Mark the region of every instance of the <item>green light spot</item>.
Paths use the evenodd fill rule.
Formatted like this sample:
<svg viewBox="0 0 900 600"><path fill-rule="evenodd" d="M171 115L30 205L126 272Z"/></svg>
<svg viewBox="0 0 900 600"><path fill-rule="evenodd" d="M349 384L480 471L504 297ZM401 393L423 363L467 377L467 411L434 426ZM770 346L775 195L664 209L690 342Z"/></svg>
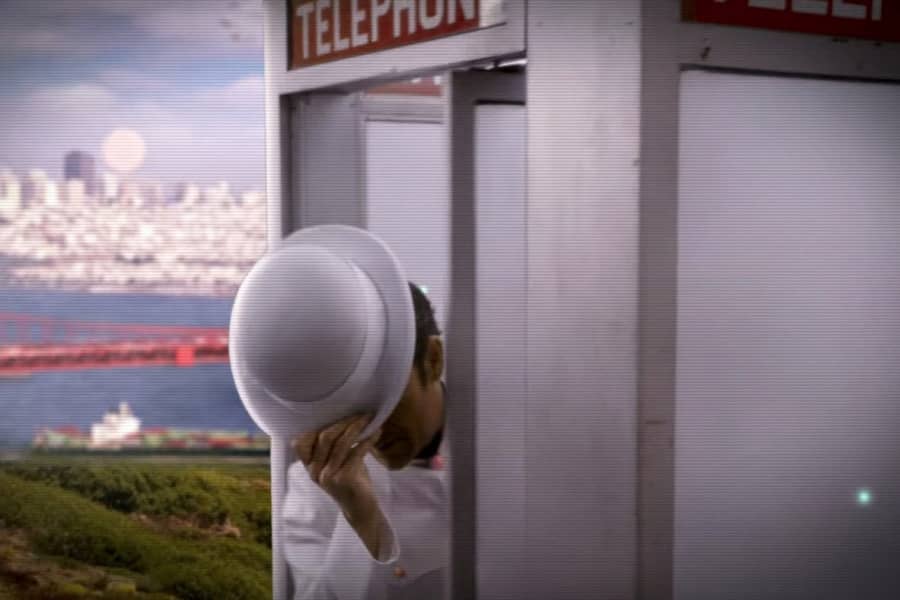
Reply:
<svg viewBox="0 0 900 600"><path fill-rule="evenodd" d="M872 501L872 496L871 492L867 489L859 489L856 495L857 503L861 506L868 506Z"/></svg>
<svg viewBox="0 0 900 600"><path fill-rule="evenodd" d="M420 285L422 286L419 286L422 292L427 295L428 293L428 287L424 285Z"/></svg>

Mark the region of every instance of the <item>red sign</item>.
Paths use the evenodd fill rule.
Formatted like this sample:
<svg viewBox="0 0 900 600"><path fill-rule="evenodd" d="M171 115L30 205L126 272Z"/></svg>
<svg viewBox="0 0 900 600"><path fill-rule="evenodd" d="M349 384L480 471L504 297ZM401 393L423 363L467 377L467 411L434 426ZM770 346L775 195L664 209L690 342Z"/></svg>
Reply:
<svg viewBox="0 0 900 600"><path fill-rule="evenodd" d="M811 33L843 37L854 37L886 41L900 41L900 3L895 0L682 0L682 11L684 20Z"/></svg>
<svg viewBox="0 0 900 600"><path fill-rule="evenodd" d="M479 28L479 0L291 0L289 55L291 70L433 39Z"/></svg>

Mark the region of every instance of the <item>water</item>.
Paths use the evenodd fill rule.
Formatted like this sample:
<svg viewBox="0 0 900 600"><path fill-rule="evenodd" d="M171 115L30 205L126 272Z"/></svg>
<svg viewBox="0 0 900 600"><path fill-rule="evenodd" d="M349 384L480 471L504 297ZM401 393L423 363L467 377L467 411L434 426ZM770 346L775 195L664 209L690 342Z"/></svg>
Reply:
<svg viewBox="0 0 900 600"><path fill-rule="evenodd" d="M117 408L120 401L127 401L145 428L154 426L229 429L256 433L260 431L244 410L233 381L228 363L185 367L139 367L39 373L22 378L0 378L0 447L28 445L35 432L45 426L75 425L87 431L106 411ZM227 327L233 299L219 298L130 294L99 294L20 289L0 289L0 310L65 319L126 323L218 327Z"/></svg>

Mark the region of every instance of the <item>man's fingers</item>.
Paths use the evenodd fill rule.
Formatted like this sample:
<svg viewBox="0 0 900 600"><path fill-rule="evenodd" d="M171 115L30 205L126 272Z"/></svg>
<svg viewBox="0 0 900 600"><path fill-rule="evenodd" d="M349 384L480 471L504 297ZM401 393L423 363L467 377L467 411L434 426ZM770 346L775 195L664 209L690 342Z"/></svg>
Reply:
<svg viewBox="0 0 900 600"><path fill-rule="evenodd" d="M315 448L318 437L322 430L318 430L304 434L295 438L293 447L297 458L307 466L311 463L315 453ZM351 416L330 425L329 428L334 427L338 427L343 423L348 423L356 417Z"/></svg>
<svg viewBox="0 0 900 600"><path fill-rule="evenodd" d="M317 431L312 433L304 434L295 440L294 447L295 453L297 457L303 464L308 466L312 459L317 437Z"/></svg>
<svg viewBox="0 0 900 600"><path fill-rule="evenodd" d="M321 475L324 477L342 468L358 437L361 432L368 424L372 419L368 416L359 416L346 427L335 442L328 460L328 463L323 470Z"/></svg>
<svg viewBox="0 0 900 600"><path fill-rule="evenodd" d="M321 430L316 437L311 461L307 466L310 475L315 482L319 483L322 472L332 459L332 455L334 451L338 441L347 429L351 427L357 419L364 419L364 417L355 415L341 420L328 427Z"/></svg>
<svg viewBox="0 0 900 600"><path fill-rule="evenodd" d="M381 434L380 429L377 432L365 440L359 443L350 451L346 460L342 468L348 468L352 465L359 464L364 458L367 453L371 451Z"/></svg>
<svg viewBox="0 0 900 600"><path fill-rule="evenodd" d="M307 467L310 475L313 480L318 483L320 473L328 461L334 443L340 433L332 426L318 432L312 459Z"/></svg>

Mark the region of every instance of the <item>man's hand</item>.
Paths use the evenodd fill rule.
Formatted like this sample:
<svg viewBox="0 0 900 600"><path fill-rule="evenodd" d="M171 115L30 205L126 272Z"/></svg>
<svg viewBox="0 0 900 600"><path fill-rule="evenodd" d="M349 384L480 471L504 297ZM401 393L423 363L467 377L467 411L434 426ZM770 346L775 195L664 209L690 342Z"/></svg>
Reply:
<svg viewBox="0 0 900 600"><path fill-rule="evenodd" d="M354 528L373 556L378 558L385 521L377 500L368 471L363 459L378 440L381 431L356 444L357 437L371 421L371 415L360 415L343 419L324 429L301 436L294 441L294 451L306 468L310 478L338 504L349 524Z"/></svg>

